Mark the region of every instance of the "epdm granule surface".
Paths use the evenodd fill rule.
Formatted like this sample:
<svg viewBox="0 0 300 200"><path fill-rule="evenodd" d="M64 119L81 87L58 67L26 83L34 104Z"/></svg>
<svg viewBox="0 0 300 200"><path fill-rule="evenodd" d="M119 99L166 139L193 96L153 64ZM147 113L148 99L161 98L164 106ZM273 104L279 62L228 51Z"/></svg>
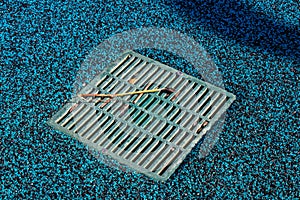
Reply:
<svg viewBox="0 0 300 200"><path fill-rule="evenodd" d="M147 1L0 1L1 27L1 139L1 199L8 199L51 199L61 198L72 199L81 198L120 199L154 199L237 198L274 199L278 198L293 199L299 197L299 79L300 38L299 23L300 10L299 1L232 1L185 1L181 0ZM102 164L88 152L82 144L60 132L54 130L45 124L48 118L61 107L65 100L71 97L73 84L81 64L88 53L102 41L117 33L131 29L151 26L173 29L186 34L201 44L209 53L223 76L225 89L235 94L238 98L228 110L223 130L217 143L208 156L199 159L197 148L192 152L166 183L155 182L139 174L123 172ZM190 64L170 53L153 49L140 49L138 52L171 66L176 65L180 71L196 76Z"/></svg>

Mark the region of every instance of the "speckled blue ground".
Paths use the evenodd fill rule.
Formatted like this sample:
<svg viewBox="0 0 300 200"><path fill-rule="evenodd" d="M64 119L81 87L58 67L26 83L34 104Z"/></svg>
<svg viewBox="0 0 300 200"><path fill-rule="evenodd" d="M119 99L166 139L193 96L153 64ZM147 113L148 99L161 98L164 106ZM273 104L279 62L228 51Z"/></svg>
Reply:
<svg viewBox="0 0 300 200"><path fill-rule="evenodd" d="M300 196L299 155L299 86L300 32L299 28L300 4L299 0L212 0L208 1L172 0L162 0L152 1L148 0L76 1L30 1L0 0L1 57L1 130L0 134L1 162L1 187L0 198L54 199L63 197L67 199L94 198L120 199L141 198L153 199L206 198L230 199L234 198L275 199L279 198L294 199ZM102 41L115 34L129 29L150 26L163 27L177 30L190 36L200 43L210 54L222 73L225 87L229 91L237 95L237 99L228 111L224 129L217 144L209 155L201 159L197 158L197 151L192 152L167 183L158 183L135 174L127 174L99 163L80 143L49 127L45 123L52 114L60 108L65 99L70 98L76 73L87 54ZM172 63L172 56L161 56L159 51L144 50L153 58L165 63Z"/></svg>

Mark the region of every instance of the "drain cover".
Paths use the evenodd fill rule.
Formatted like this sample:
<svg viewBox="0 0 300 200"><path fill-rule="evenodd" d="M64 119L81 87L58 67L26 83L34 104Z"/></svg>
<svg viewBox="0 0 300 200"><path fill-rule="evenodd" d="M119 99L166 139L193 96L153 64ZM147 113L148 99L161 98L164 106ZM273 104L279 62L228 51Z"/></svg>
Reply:
<svg viewBox="0 0 300 200"><path fill-rule="evenodd" d="M157 93L147 93L140 95L130 95L108 99L93 97L83 97L77 96L63 106L48 122L53 127L72 136L92 148L100 152L105 148L105 155L123 164L156 180L164 181L168 179L186 156L206 132L235 99L234 95L224 90L190 76L134 52L130 51L123 54L118 60L113 63L81 90L80 94L113 94L169 87L176 91L172 93L161 92Z"/></svg>

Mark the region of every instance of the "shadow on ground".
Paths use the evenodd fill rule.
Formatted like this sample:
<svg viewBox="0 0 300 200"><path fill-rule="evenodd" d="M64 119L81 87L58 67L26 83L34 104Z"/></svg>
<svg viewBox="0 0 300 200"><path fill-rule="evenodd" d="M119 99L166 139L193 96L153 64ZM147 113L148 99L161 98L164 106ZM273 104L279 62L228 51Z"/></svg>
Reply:
<svg viewBox="0 0 300 200"><path fill-rule="evenodd" d="M230 0L213 0L209 1L199 0L201 1L193 0L176 0L172 2L172 9L175 9L192 23L201 24L201 26L206 26L214 30L215 33L222 37L229 37L245 45L259 48L277 56L285 56L294 59L300 59L300 27L295 25L289 25L284 21L280 21L277 19L270 18L263 13L254 11L249 5L246 5L238 1Z"/></svg>

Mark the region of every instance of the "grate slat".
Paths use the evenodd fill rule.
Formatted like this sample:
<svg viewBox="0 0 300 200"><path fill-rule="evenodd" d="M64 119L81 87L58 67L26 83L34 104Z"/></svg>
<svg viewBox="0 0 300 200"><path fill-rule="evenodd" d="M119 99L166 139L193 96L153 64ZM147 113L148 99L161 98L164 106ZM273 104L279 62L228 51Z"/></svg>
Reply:
<svg viewBox="0 0 300 200"><path fill-rule="evenodd" d="M133 56L129 55L129 57L128 57L129 59L126 59L125 62L121 62L121 64L119 64L119 66L114 69L116 70L111 71L111 74L113 74L117 76L125 69L129 66L130 66L131 62L132 64L136 58Z"/></svg>
<svg viewBox="0 0 300 200"><path fill-rule="evenodd" d="M171 156L167 157L167 158L164 163L160 166L160 169L156 172L160 175L162 175L167 169L171 167L170 165L174 164L173 163L179 156L179 155L183 152L177 149L175 150L171 148Z"/></svg>
<svg viewBox="0 0 300 200"><path fill-rule="evenodd" d="M89 128L87 125L86 127L83 131L82 129L82 133L81 131L79 135L81 137L83 137L88 133L93 130L92 128L97 125L97 122L104 116L103 113L101 113L97 116L98 115L93 116L94 118L91 122Z"/></svg>
<svg viewBox="0 0 300 200"><path fill-rule="evenodd" d="M169 156L171 154L172 154L171 146L169 146L164 150L166 151L162 151L162 153L156 158L156 162L149 167L150 171L158 173L157 172L158 168L161 167L161 166Z"/></svg>
<svg viewBox="0 0 300 200"><path fill-rule="evenodd" d="M157 165L155 163L156 159L157 161L159 157L160 158L163 153L167 149L169 145L168 145L164 143L164 144L159 147L158 151L157 151L153 154L151 156L147 161L147 162L144 163L144 167L150 171L152 172L151 168L153 168L153 165Z"/></svg>
<svg viewBox="0 0 300 200"><path fill-rule="evenodd" d="M124 78L128 75L133 71L136 71L133 69L138 68L142 68L144 64L145 65L147 63L143 62L142 61L140 58L136 58L136 60L130 65L126 71L122 71L120 75L119 73L119 76L120 78L125 80Z"/></svg>
<svg viewBox="0 0 300 200"><path fill-rule="evenodd" d="M131 129L126 136L127 137L124 137L119 143L117 147L116 145L113 149L113 152L117 155L121 156L125 151L126 147L127 149L127 144L129 144L135 137L136 136L139 134L139 131L138 131L133 128L131 128ZM122 144L120 147L119 145L122 143Z"/></svg>

